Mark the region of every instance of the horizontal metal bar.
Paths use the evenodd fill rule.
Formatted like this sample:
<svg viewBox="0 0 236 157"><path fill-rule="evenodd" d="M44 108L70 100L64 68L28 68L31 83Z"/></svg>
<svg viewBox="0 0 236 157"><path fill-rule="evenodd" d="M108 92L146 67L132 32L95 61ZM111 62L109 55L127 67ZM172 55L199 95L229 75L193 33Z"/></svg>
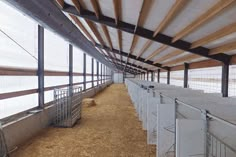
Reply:
<svg viewBox="0 0 236 157"><path fill-rule="evenodd" d="M30 90L25 90L13 92L5 93L0 94L0 100L11 98L16 97L27 95L33 94L38 92L38 89L28 89Z"/></svg>
<svg viewBox="0 0 236 157"><path fill-rule="evenodd" d="M17 91L5 93L0 94L0 100L12 98L17 97L28 95L36 93L38 93L38 89L31 89L27 90ZM54 90L56 88L60 88L67 87L70 85L68 84L61 84L63 85L59 85L46 87L43 89L46 91ZM80 82L76 83L73 83L73 85L82 85L83 83L84 82ZM85 83L90 83L93 81L88 81ZM108 79L102 79L105 80L110 80ZM98 80L94 80L94 82L96 81ZM100 78L99 82L101 80Z"/></svg>

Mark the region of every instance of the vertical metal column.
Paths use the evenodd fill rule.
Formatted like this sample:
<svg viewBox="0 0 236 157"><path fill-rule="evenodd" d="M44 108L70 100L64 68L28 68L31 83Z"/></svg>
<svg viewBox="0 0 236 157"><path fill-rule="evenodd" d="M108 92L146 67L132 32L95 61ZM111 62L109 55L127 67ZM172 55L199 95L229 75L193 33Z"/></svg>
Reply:
<svg viewBox="0 0 236 157"><path fill-rule="evenodd" d="M144 81L146 79L145 76L145 72L144 75Z"/></svg>
<svg viewBox="0 0 236 157"><path fill-rule="evenodd" d="M229 64L223 64L222 67L222 79L221 77L222 84L221 88L222 92L222 96L224 97L228 97L228 92L229 78Z"/></svg>
<svg viewBox="0 0 236 157"><path fill-rule="evenodd" d="M44 106L44 28L42 26L38 25L38 73L37 71L38 79L38 102L39 108L43 108Z"/></svg>
<svg viewBox="0 0 236 157"><path fill-rule="evenodd" d="M84 52L83 59L84 61L83 64L84 62L83 67L83 90L86 91L86 55Z"/></svg>
<svg viewBox="0 0 236 157"><path fill-rule="evenodd" d="M100 74L101 81L101 85L103 82L103 71L102 67L103 67L101 63L101 70L100 68L101 72L101 76Z"/></svg>
<svg viewBox="0 0 236 157"><path fill-rule="evenodd" d="M70 43L69 45L69 95L72 96L73 90L72 85L73 87L73 47Z"/></svg>
<svg viewBox="0 0 236 157"><path fill-rule="evenodd" d="M188 74L189 64L188 63L184 63L184 86L183 84L184 88L188 88Z"/></svg>
<svg viewBox="0 0 236 157"><path fill-rule="evenodd" d="M168 69L167 74L167 84L170 84L170 69Z"/></svg>
<svg viewBox="0 0 236 157"><path fill-rule="evenodd" d="M92 66L91 64L92 72L92 87L94 87L94 58L92 58Z"/></svg>
<svg viewBox="0 0 236 157"><path fill-rule="evenodd" d="M157 74L158 74L157 77L157 82L160 83L160 69L158 69Z"/></svg>
<svg viewBox="0 0 236 157"><path fill-rule="evenodd" d="M154 72L152 70L151 75L151 81L154 82Z"/></svg>
<svg viewBox="0 0 236 157"><path fill-rule="evenodd" d="M99 62L97 60L97 85L99 85Z"/></svg>

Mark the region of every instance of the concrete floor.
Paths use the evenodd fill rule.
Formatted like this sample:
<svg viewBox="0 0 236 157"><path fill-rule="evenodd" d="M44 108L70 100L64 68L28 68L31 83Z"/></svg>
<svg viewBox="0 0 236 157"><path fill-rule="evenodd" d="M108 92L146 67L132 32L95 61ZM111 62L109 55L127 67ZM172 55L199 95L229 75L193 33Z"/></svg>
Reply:
<svg viewBox="0 0 236 157"><path fill-rule="evenodd" d="M146 132L142 130L141 124L138 120L132 103L125 87L123 84L113 84L95 97L97 105L92 107L83 106L82 120L73 128L66 129L64 128L50 128L46 129L38 135L20 147L17 151L12 154L13 157L146 157L155 156L155 146L147 146Z"/></svg>

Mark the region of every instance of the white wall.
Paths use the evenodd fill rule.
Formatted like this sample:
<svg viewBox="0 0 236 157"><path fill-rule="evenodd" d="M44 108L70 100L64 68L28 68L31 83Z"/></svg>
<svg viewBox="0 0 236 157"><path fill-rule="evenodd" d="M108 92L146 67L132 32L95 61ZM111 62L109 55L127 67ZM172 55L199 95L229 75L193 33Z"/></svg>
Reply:
<svg viewBox="0 0 236 157"><path fill-rule="evenodd" d="M114 75L113 79L114 83L123 83L123 76L124 78L123 73L114 73Z"/></svg>

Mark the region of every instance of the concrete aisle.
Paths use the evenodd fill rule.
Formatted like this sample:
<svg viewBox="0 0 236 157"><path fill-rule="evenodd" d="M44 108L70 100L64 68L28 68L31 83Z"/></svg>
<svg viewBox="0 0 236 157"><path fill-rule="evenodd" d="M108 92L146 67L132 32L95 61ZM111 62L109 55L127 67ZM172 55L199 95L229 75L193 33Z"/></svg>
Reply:
<svg viewBox="0 0 236 157"><path fill-rule="evenodd" d="M139 122L129 96L127 92L126 87L122 84L113 84L95 97L95 100L98 106L90 107L83 106L83 111L82 120L75 127L70 129L60 128L50 128L46 129L36 137L29 141L13 154L14 157L144 157L155 156L155 147L146 145L146 134L141 127L141 122Z"/></svg>

